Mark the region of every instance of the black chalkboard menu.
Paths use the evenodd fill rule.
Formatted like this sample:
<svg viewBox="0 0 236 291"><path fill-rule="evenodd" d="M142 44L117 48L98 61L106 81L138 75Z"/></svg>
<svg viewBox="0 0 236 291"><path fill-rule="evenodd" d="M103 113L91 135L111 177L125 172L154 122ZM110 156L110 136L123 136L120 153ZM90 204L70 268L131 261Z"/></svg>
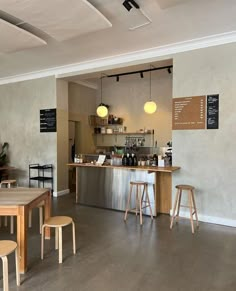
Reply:
<svg viewBox="0 0 236 291"><path fill-rule="evenodd" d="M40 111L40 132L56 132L56 109L43 109L41 110Z"/></svg>
<svg viewBox="0 0 236 291"><path fill-rule="evenodd" d="M218 129L219 127L219 95L217 94L213 95L207 95L207 129Z"/></svg>

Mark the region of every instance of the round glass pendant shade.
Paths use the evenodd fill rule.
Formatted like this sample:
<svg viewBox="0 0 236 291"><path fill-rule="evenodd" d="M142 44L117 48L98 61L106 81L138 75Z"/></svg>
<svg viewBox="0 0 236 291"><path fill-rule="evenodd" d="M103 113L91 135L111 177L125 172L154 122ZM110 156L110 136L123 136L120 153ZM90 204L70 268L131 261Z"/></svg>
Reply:
<svg viewBox="0 0 236 291"><path fill-rule="evenodd" d="M153 101L149 101L145 103L144 106L144 111L149 114L152 114L156 111L157 107L156 103Z"/></svg>
<svg viewBox="0 0 236 291"><path fill-rule="evenodd" d="M98 106L96 111L98 116L104 118L102 117L106 117L108 115L108 111L107 107L101 104L101 105Z"/></svg>

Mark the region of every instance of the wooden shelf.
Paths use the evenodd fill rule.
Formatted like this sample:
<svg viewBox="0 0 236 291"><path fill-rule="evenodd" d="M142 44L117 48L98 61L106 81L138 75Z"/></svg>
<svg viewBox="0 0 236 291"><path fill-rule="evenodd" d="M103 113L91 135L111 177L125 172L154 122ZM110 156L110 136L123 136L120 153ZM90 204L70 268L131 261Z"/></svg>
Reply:
<svg viewBox="0 0 236 291"><path fill-rule="evenodd" d="M109 136L114 135L132 135L139 136L148 135L152 135L152 133L145 133L129 132L119 132L115 133L103 133L105 134L101 133L93 133L93 135L103 135L101 136L109 135L107 136L111 135Z"/></svg>

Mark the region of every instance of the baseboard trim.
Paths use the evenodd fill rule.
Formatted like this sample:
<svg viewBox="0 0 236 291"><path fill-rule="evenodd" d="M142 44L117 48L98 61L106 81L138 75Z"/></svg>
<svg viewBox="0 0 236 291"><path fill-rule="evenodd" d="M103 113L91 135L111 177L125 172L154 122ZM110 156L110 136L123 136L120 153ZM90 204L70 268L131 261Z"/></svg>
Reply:
<svg viewBox="0 0 236 291"><path fill-rule="evenodd" d="M221 225L232 227L236 227L236 220L224 218L211 216L205 215L203 215L199 213L198 215L198 219L199 221L209 223ZM189 218L189 212L185 211L180 211L180 217ZM170 212L171 216L172 214L172 209Z"/></svg>
<svg viewBox="0 0 236 291"><path fill-rule="evenodd" d="M53 197L57 197L65 195L70 193L70 189L64 189L66 190L57 191L59 192L54 191L53 193Z"/></svg>

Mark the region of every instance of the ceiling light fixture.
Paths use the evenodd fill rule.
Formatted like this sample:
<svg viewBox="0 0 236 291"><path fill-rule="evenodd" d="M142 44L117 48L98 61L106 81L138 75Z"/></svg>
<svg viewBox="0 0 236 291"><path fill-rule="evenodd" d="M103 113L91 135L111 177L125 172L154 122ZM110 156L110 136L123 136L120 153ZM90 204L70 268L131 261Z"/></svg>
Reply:
<svg viewBox="0 0 236 291"><path fill-rule="evenodd" d="M116 81L119 82L119 75L116 76Z"/></svg>
<svg viewBox="0 0 236 291"><path fill-rule="evenodd" d="M171 74L171 70L169 66L168 71L168 73Z"/></svg>
<svg viewBox="0 0 236 291"><path fill-rule="evenodd" d="M140 73L140 77L143 78L144 78L143 72L141 71Z"/></svg>
<svg viewBox="0 0 236 291"><path fill-rule="evenodd" d="M149 114L152 114L156 112L157 106L155 102L153 100L152 102L151 93L151 70L152 72L151 68L151 64L150 67L150 76L149 85L150 93L150 97L149 101L147 101L144 105L144 111Z"/></svg>
<svg viewBox="0 0 236 291"><path fill-rule="evenodd" d="M171 69L173 66L171 65L167 65L169 66L156 67L152 66L152 68L144 69L142 71L138 70L139 71L134 71L122 73L109 75L105 75L104 77L112 78L113 77L117 78L118 77L134 74L139 74L148 72L152 71L161 70L165 70L163 69L167 70Z"/></svg>
<svg viewBox="0 0 236 291"><path fill-rule="evenodd" d="M129 11L134 7L137 9L139 9L140 8L138 4L133 0L126 0L123 2L123 6Z"/></svg>
<svg viewBox="0 0 236 291"><path fill-rule="evenodd" d="M102 102L102 81L103 77L101 75L100 81L101 79L101 102L97 108L97 110L96 111L98 116L102 118L106 117L108 114L108 106L103 103Z"/></svg>

